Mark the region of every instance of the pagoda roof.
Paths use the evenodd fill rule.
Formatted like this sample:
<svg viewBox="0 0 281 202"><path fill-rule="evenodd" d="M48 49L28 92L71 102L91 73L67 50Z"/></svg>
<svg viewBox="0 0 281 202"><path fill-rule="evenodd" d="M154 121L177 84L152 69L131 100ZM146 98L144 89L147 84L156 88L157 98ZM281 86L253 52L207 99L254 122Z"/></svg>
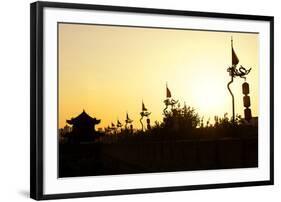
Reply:
<svg viewBox="0 0 281 202"><path fill-rule="evenodd" d="M74 118L70 118L72 119L65 121L69 124L74 125L72 124L83 123L91 123L96 124L100 123L100 119L93 118L86 113L84 109L83 112L81 114Z"/></svg>

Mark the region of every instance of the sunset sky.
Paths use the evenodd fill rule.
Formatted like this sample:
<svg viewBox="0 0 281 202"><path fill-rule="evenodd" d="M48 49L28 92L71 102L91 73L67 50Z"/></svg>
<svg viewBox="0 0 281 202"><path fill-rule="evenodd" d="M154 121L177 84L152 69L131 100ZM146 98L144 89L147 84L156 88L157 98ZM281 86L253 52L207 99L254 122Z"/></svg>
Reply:
<svg viewBox="0 0 281 202"><path fill-rule="evenodd" d="M162 121L164 105L163 101L166 97L166 81L173 98L188 106L194 107L200 116L204 116L205 121L210 117L212 121L215 115L222 116L227 112L231 117L231 98L226 86L230 79L227 69L231 64L231 35L233 38L234 48L242 66L252 69L246 80L250 85L251 108L253 117L258 115L258 49L259 41L258 34L203 31L128 27L93 25L59 24L59 104L59 127L66 125L66 120L78 115L84 110L91 116L102 120L95 128L107 127L112 121L115 125L118 118L123 124L128 112L135 128L140 128L139 122L142 99L147 109L152 112L151 117L152 126L156 120ZM234 84L230 85L236 97L235 104L237 114L243 115L243 103L242 84L244 80L240 78L235 78Z"/></svg>

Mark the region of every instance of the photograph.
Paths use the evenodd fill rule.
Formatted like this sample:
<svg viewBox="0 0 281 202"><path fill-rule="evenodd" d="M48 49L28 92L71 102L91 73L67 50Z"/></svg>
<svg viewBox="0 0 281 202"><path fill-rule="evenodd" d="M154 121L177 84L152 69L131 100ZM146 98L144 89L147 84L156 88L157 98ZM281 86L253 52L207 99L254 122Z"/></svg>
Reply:
<svg viewBox="0 0 281 202"><path fill-rule="evenodd" d="M79 202L91 201L98 202L169 202L173 200L180 202L191 201L226 202L265 202L277 201L281 194L281 178L276 177L276 170L280 169L281 136L273 134L281 132L281 125L277 123L281 118L281 92L278 87L281 83L278 77L281 73L281 60L274 57L279 54L281 43L276 43L275 33L281 30L281 12L277 2L260 1L256 3L244 0L228 1L186 1L182 0L168 1L155 0L151 1L108 0L104 1L34 1L4 1L1 5L2 24L1 59L1 123L1 189L0 202L50 201L64 199Z"/></svg>
<svg viewBox="0 0 281 202"><path fill-rule="evenodd" d="M153 173L244 168L257 168L259 164L259 129L259 90L260 34L256 32L178 28L101 24L57 22L57 96L58 178Z"/></svg>

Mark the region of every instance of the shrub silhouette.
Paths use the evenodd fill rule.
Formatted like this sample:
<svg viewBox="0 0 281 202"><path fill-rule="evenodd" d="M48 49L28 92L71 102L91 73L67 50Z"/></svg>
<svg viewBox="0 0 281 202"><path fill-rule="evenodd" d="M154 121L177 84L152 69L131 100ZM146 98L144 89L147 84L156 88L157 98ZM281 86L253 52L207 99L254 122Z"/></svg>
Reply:
<svg viewBox="0 0 281 202"><path fill-rule="evenodd" d="M161 128L166 130L164 131L179 132L190 132L199 125L200 121L200 116L196 113L194 108L184 106L182 108L179 106L170 111L165 113L164 114L163 122L160 124L156 124L155 127L159 127Z"/></svg>

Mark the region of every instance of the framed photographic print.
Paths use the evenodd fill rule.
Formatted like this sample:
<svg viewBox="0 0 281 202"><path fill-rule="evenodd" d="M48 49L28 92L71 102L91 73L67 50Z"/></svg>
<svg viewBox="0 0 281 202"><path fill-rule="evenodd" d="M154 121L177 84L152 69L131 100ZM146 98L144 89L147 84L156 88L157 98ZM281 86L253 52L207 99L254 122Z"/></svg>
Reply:
<svg viewBox="0 0 281 202"><path fill-rule="evenodd" d="M273 184L273 46L273 16L263 16L142 8L48 2L36 2L31 5L31 197L36 200L111 195L145 193L248 186L269 185Z"/></svg>

